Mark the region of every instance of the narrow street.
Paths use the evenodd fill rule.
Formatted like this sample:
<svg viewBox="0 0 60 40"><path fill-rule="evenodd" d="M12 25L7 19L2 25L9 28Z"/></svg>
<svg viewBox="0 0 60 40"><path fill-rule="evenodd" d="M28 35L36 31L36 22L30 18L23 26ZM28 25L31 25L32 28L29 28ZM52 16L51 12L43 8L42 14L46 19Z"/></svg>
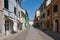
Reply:
<svg viewBox="0 0 60 40"><path fill-rule="evenodd" d="M60 0L11 0L13 1L9 0L0 0L0 40L60 40Z"/></svg>
<svg viewBox="0 0 60 40"><path fill-rule="evenodd" d="M31 27L29 28L28 28L22 31L15 34L12 34L12 36L1 39L2 40L55 40L53 39L41 31L32 27Z"/></svg>

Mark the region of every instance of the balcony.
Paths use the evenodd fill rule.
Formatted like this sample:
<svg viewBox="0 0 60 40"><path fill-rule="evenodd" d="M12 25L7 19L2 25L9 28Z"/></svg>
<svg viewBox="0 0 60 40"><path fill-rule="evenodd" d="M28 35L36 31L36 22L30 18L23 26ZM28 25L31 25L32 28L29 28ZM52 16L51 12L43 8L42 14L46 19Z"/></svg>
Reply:
<svg viewBox="0 0 60 40"><path fill-rule="evenodd" d="M3 14L7 16L9 16L9 11L8 10L4 8L3 10Z"/></svg>
<svg viewBox="0 0 60 40"><path fill-rule="evenodd" d="M2 12L4 12L2 13L10 18L14 18L12 19L17 20L20 18L16 17L18 16L13 13L15 12L10 12L10 11L4 8Z"/></svg>

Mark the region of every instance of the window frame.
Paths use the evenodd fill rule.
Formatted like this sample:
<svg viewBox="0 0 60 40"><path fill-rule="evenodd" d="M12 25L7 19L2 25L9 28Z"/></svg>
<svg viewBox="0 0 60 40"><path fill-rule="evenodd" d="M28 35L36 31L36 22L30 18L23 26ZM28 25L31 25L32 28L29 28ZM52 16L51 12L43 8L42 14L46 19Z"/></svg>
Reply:
<svg viewBox="0 0 60 40"><path fill-rule="evenodd" d="M47 16L51 15L50 14L50 10L47 11Z"/></svg>
<svg viewBox="0 0 60 40"><path fill-rule="evenodd" d="M4 8L9 9L9 1L8 0L4 0Z"/></svg>
<svg viewBox="0 0 60 40"><path fill-rule="evenodd" d="M54 12L57 12L58 10L58 5L54 5Z"/></svg>
<svg viewBox="0 0 60 40"><path fill-rule="evenodd" d="M16 7L14 7L14 13L16 16Z"/></svg>

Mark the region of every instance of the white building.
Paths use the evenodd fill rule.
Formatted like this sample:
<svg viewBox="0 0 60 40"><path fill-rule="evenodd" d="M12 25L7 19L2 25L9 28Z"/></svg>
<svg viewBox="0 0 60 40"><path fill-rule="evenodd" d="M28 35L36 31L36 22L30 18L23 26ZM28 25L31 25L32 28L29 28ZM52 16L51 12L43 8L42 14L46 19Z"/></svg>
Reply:
<svg viewBox="0 0 60 40"><path fill-rule="evenodd" d="M36 17L39 17L40 15L40 10L37 10L36 13Z"/></svg>
<svg viewBox="0 0 60 40"><path fill-rule="evenodd" d="M54 0L47 0L46 5L47 6Z"/></svg>
<svg viewBox="0 0 60 40"><path fill-rule="evenodd" d="M31 25L33 25L33 20L29 20L29 25L33 26Z"/></svg>
<svg viewBox="0 0 60 40"><path fill-rule="evenodd" d="M22 8L21 7L20 14L20 19L21 17L20 21L22 24L22 29L25 29L25 22L26 14L26 10L25 10Z"/></svg>
<svg viewBox="0 0 60 40"><path fill-rule="evenodd" d="M1 34L4 35L8 35L12 33L14 32L12 31L17 32L19 25L18 25L20 21L20 11L19 0L0 0L0 21L1 19L0 23L1 25L0 26Z"/></svg>

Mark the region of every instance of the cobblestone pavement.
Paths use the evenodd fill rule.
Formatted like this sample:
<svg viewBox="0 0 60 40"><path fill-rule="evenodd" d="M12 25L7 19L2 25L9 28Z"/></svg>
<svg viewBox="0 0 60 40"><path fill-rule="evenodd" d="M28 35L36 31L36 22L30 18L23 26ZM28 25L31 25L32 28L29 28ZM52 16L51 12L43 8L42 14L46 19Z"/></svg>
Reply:
<svg viewBox="0 0 60 40"><path fill-rule="evenodd" d="M32 27L31 27L29 28L28 28L25 30L16 34L14 34L10 37L8 37L1 40L55 40L53 39L41 31Z"/></svg>

